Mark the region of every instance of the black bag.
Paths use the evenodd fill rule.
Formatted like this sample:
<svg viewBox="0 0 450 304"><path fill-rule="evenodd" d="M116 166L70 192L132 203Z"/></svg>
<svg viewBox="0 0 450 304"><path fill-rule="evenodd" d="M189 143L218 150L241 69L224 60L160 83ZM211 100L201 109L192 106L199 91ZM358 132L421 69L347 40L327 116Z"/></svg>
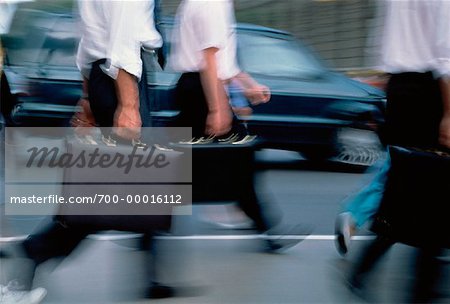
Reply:
<svg viewBox="0 0 450 304"><path fill-rule="evenodd" d="M254 165L254 155L258 142L255 140L250 142L241 144L230 144L216 143L187 145L174 145L177 150L185 151L185 156L192 152L192 202L195 203L235 201L241 199L243 191L248 191L249 187L253 187Z"/></svg>
<svg viewBox="0 0 450 304"><path fill-rule="evenodd" d="M385 192L378 212L373 223L372 229L375 233L392 238L397 241L414 246L429 246L450 247L450 214L447 210L450 205L450 155L438 152L394 146L390 147L391 165L385 188Z"/></svg>
<svg viewBox="0 0 450 304"><path fill-rule="evenodd" d="M147 149L134 152L144 157L148 157L151 152L163 155L170 164L167 170L150 168L132 169L125 173L127 167L108 166L101 167L71 166L64 169L64 176L63 195L66 199L70 197L96 199L95 203L82 203L65 204L60 207L57 219L68 226L81 226L96 230L117 230L139 232L151 232L155 230L169 230L171 222L171 213L176 198L172 195L179 195L185 200L183 204L190 204L190 178L189 170L183 172L181 163L184 159L181 152ZM83 152L85 156L94 153L111 159L119 154L126 156L133 152L133 147L129 145L119 145L115 147L109 147L101 143L93 145L78 142L76 139L69 139L67 143L67 151L69 155L79 156ZM187 183L180 186L176 183ZM159 170L152 173L152 170ZM159 205L158 200L162 200Z"/></svg>

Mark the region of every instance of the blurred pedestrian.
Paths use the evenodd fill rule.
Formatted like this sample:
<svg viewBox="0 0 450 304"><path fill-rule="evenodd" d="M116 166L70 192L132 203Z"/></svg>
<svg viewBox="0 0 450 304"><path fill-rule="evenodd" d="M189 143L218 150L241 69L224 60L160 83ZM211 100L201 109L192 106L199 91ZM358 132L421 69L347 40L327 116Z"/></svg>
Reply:
<svg viewBox="0 0 450 304"><path fill-rule="evenodd" d="M111 132L118 136L139 144L142 128L150 125L150 114L146 92L146 76L141 57L141 49L154 50L162 46L162 38L155 28L153 16L154 0L136 1L107 1L99 0L85 1L81 0L78 2L82 23L82 36L77 53L77 65L84 79L83 90L86 95L82 97L86 102L81 106L85 107L88 126L97 123L103 129L104 140L111 141ZM30 266L16 271L17 285L24 290L31 288L33 277L37 266L50 259L68 255L90 234L99 231L88 224L84 227L67 225L62 217L55 217L47 227L29 236L16 250L16 255L30 259ZM156 298L173 296L173 289L159 284L154 277L150 277L147 282L148 288L146 296ZM153 241L150 245L151 233L144 237L144 247L150 252ZM154 267L157 263L148 264L147 268ZM155 270L150 270L148 274L154 274Z"/></svg>
<svg viewBox="0 0 450 304"><path fill-rule="evenodd" d="M236 30L233 1L229 0L183 0L178 8L176 16L176 27L173 35L170 61L173 69L182 73L176 88L176 101L181 110L178 122L179 127L192 127L193 142L206 138L215 138L229 135L233 133L233 115L224 86L232 82L240 88L245 96L253 105L268 102L270 98L270 89L258 83L248 74L244 72L238 67L236 54L237 50ZM283 228L270 220L271 216L268 211L258 199L253 185L253 169L251 173L239 169L226 179L240 176L240 180L245 180L245 185L238 185L243 189L238 200L239 206L254 223L256 227L261 233L298 234L309 233L304 229L297 229ZM296 244L300 240L272 240L266 239L267 249L272 251L287 248ZM204 159L202 166L215 166ZM235 165L244 168L252 164ZM219 179L219 176L209 176L209 179ZM196 170L195 164L193 170L194 174ZM242 179L247 174L252 175ZM194 183L193 187L200 187ZM240 153L235 151L228 153Z"/></svg>
<svg viewBox="0 0 450 304"><path fill-rule="evenodd" d="M1 108L0 115L0 134L1 132L0 140L4 142L3 131L3 113L7 111L6 106L5 99L10 92L7 80L3 73L3 59L5 55L3 52L1 35L8 34L17 6L18 1L12 0L0 0L0 75L1 97L0 104ZM47 291L43 288L28 289L24 290L17 281L11 281L5 285L0 284L0 303L19 303L36 304L41 302L46 295ZM0 220L4 220L4 195L0 195ZM4 167L2 163L5 159L1 156L0 165L1 175L4 176ZM4 274L2 268L1 273L2 278ZM0 254L0 259L5 257Z"/></svg>
<svg viewBox="0 0 450 304"><path fill-rule="evenodd" d="M83 75L82 95L77 105L78 110L71 119L70 124L75 130L77 134L86 136L91 134L89 128L98 126L91 108L88 91L89 92L88 75ZM140 96L139 95L140 105L140 115L145 117L142 127L149 127L151 124L148 110L151 103L148 99L152 96L147 96L147 84L145 64L143 62L142 66L141 79L138 83ZM164 41L161 40L156 43L161 44L160 48L154 45L149 40L143 42L142 51L153 53L156 49L157 60L161 67L164 68L166 57L164 52L165 48ZM153 0L154 2L153 14L154 26L159 35L161 33L160 25L161 13L161 0ZM87 69L84 74L89 73L89 63L87 63ZM149 37L152 33L143 34L143 36ZM80 63L86 59L80 58ZM142 57L141 61L145 61Z"/></svg>
<svg viewBox="0 0 450 304"><path fill-rule="evenodd" d="M444 102L443 106L448 107L445 102L449 98L431 98L428 91L410 95L415 99L402 98L394 103L388 101L387 124L386 140L397 144L416 145L427 147L440 145L443 149L450 147L450 125L449 110L441 107L440 99ZM382 69L390 76L395 75L394 84L402 76L397 74L406 75L407 71L421 73L434 72L433 78L439 78L442 94L448 89L448 81L445 76L446 63L449 51L445 45L447 40L446 35L442 30L434 32L428 29L425 34L422 29L420 33L425 40L418 38L421 48L412 46L409 40L408 45L402 44L396 38L403 34L397 33L390 34L389 38L385 37L382 46ZM390 166L389 154L381 168L370 183L355 195L344 202L343 211L337 216L335 225L336 245L338 252L343 255L347 253L351 238L359 228L372 219L378 209L381 200L387 173ZM409 48L411 57L403 56L400 50ZM423 48L423 43L429 45L431 39L435 46L431 51L430 47ZM420 25L416 24L410 26L411 35ZM426 99L435 100L434 104L423 104ZM388 95L395 94L391 84ZM436 87L437 82L433 80L435 93L438 89ZM435 136L439 128L439 139ZM445 14L445 8L440 14ZM411 6L417 5L412 1ZM407 90L402 89L400 94ZM396 22L391 20L389 24ZM407 82L404 78L401 82ZM411 111L410 115L405 111ZM440 26L445 29L446 25ZM427 121L420 121L427 118ZM418 77L414 80L418 82ZM392 96L388 100L393 100Z"/></svg>
<svg viewBox="0 0 450 304"><path fill-rule="evenodd" d="M142 83L146 89L146 74L142 63L141 54L142 49L153 50L162 47L162 38L155 28L153 17L153 0L148 1L79 1L80 11L83 27L82 36L78 50L77 59L77 65L83 76L87 95L93 115L97 124L104 129L103 133L106 138L112 133L120 137L131 139L140 139L141 127L150 127L150 114L146 90L141 89ZM114 131L110 128L114 127Z"/></svg>
<svg viewBox="0 0 450 304"><path fill-rule="evenodd" d="M186 0L181 3L178 10L176 20L178 24L173 39L171 62L174 69L183 73L177 85L177 97L181 110L180 124L193 127L193 137L201 137L207 135L223 135L229 132L232 126L232 119L231 110L223 84L228 84L233 78L235 85L240 86L246 97L254 104L268 102L270 98L270 92L267 87L259 84L246 73L240 70L237 64L236 51L236 39L233 0L208 1L210 0L194 1ZM191 92L195 89L199 91L192 92L192 96L183 93Z"/></svg>
<svg viewBox="0 0 450 304"><path fill-rule="evenodd" d="M450 2L443 0L430 1L424 0L396 1L387 0L382 45L382 69L391 75L387 87L386 140L388 144L423 149L449 148L448 138L450 131L448 123L450 99L448 92L448 81L450 74ZM430 242L420 245L416 271L416 280L410 300L415 303L428 303L434 299L436 285L439 278L439 264L436 258L443 248ZM368 275L380 259L399 239L389 231L391 223L382 222L386 229L382 231L376 226L380 224L376 217L373 228L377 233L377 237L365 251L353 270L349 282L353 290L362 291ZM393 172L392 165L387 172L387 180L382 200L386 199L387 191ZM402 210L402 217L407 219L410 215L408 210ZM414 244L416 235L408 235ZM381 204L396 204L392 200ZM393 187L388 193L396 192Z"/></svg>

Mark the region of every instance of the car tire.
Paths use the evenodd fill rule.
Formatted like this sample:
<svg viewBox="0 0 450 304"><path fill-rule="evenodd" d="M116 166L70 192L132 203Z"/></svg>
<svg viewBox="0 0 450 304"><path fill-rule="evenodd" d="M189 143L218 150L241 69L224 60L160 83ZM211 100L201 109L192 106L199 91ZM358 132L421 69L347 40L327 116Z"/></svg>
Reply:
<svg viewBox="0 0 450 304"><path fill-rule="evenodd" d="M331 146L308 147L305 148L300 152L307 160L320 163L325 162L331 162L340 164L351 167L363 168L364 169L373 165L383 154L383 149L377 134L373 131L353 128L348 127L340 129L337 131L334 137L334 142Z"/></svg>
<svg viewBox="0 0 450 304"><path fill-rule="evenodd" d="M328 159L331 161L352 166L365 167L370 167L383 155L383 148L376 132L371 130L358 129L349 127L340 129L337 131L336 136L333 155Z"/></svg>

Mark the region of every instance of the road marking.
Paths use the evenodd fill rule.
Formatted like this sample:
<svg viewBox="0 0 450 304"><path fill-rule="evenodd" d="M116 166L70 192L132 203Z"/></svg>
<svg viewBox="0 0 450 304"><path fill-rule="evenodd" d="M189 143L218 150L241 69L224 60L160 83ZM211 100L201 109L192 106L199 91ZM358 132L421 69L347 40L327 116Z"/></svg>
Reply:
<svg viewBox="0 0 450 304"><path fill-rule="evenodd" d="M334 241L336 237L333 235L271 235L269 236L265 235L257 234L255 235L204 235L182 236L158 236L157 239L176 240L242 240L265 239L288 239L311 240L319 240ZM370 240L374 239L374 236L356 236L351 238L353 240Z"/></svg>
<svg viewBox="0 0 450 304"><path fill-rule="evenodd" d="M0 239L0 243L16 242L25 240L28 236L17 236L15 237L1 237Z"/></svg>
<svg viewBox="0 0 450 304"><path fill-rule="evenodd" d="M253 234L251 235L202 235L180 236L172 236L168 235L162 236L156 236L155 239L166 240L241 240L271 239L287 239L310 240L314 240L335 241L335 235L270 235L270 236L259 234ZM141 237L143 234L93 234L86 237L90 239L102 241L116 241L133 239ZM0 243L17 242L25 240L29 235L22 235L24 236L6 237L0 237ZM376 237L369 235L362 236L356 236L352 237L352 240L363 241L372 240Z"/></svg>

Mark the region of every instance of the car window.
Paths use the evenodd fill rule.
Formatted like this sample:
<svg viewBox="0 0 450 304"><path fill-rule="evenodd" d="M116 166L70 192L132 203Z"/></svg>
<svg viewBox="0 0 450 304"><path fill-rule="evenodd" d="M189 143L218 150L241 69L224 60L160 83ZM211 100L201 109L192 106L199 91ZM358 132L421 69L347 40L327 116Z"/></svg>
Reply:
<svg viewBox="0 0 450 304"><path fill-rule="evenodd" d="M69 17L62 16L57 19L54 27L48 32L45 38L38 61L43 63L44 65L55 66L76 67L75 55L80 37L79 32L72 29L77 28L77 20Z"/></svg>
<svg viewBox="0 0 450 304"><path fill-rule="evenodd" d="M249 73L265 75L276 77L284 77L308 79L313 79L319 77L324 71L324 67L307 48L301 46L293 39L286 39L283 37L268 36L261 34L242 32L238 34L239 48L238 46L239 63L242 69Z"/></svg>
<svg viewBox="0 0 450 304"><path fill-rule="evenodd" d="M157 56L154 54L145 52L142 59L146 67L147 73L147 79L148 85L153 86L159 85L162 86L172 86L176 85L178 79L180 74L174 71L170 67L167 63L163 71L157 60Z"/></svg>
<svg viewBox="0 0 450 304"><path fill-rule="evenodd" d="M70 67L75 67L75 55L76 49L79 39L79 33L73 29L76 28L76 20L69 15L61 15L48 13L39 11L23 10L19 10L16 15L10 32L5 38L5 46L7 49L8 63L12 65L24 66L37 64L43 67L59 66Z"/></svg>

